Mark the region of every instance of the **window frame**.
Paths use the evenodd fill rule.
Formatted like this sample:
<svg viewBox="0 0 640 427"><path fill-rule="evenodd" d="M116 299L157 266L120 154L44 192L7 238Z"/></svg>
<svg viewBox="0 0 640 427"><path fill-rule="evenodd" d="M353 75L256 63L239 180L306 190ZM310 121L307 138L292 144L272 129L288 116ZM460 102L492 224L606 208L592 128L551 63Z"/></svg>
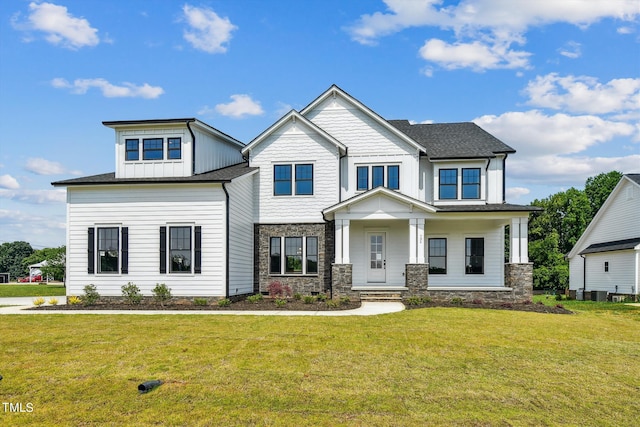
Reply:
<svg viewBox="0 0 640 427"><path fill-rule="evenodd" d="M167 160L181 160L182 158L181 154L182 154L182 137L167 137ZM173 147L172 149L172 143L177 143L177 148ZM177 153L177 157L172 157L173 153Z"/></svg>
<svg viewBox="0 0 640 427"><path fill-rule="evenodd" d="M429 270L429 274L442 275L447 275L447 238L437 237L433 238L428 238L428 254ZM444 251L444 255L433 255L431 243L437 241L443 241L444 243L443 247ZM432 259L444 259L444 268L441 270L433 270L437 267L433 267Z"/></svg>
<svg viewBox="0 0 640 427"><path fill-rule="evenodd" d="M289 196L293 195L293 169L292 164L275 164L273 167L273 196ZM282 182L288 182L288 192L279 192L277 183L281 183ZM277 171L281 168L284 170L288 169L288 178L283 179L278 177Z"/></svg>
<svg viewBox="0 0 640 427"><path fill-rule="evenodd" d="M318 276L319 272L319 237L311 235L303 235L293 236L269 236L269 265L268 270L270 276ZM294 239L300 239L300 254L296 253L288 253L288 249L298 247L294 243ZM300 270L292 269L289 265L296 260L300 266ZM310 262L315 262L315 272L310 266ZM288 246L287 243L294 244L293 246ZM311 252L308 248L312 248Z"/></svg>
<svg viewBox="0 0 640 427"><path fill-rule="evenodd" d="M139 161L140 159L140 141L137 137L136 139L131 138L127 138L129 139L125 139L125 161ZM129 143L134 141L136 145L135 150L131 149L130 150ZM135 158L130 158L130 153L135 153Z"/></svg>
<svg viewBox="0 0 640 427"><path fill-rule="evenodd" d="M100 227L96 227L97 231L96 236L96 274L108 274L106 275L120 274L121 252L121 228L118 226L102 226ZM106 252L116 252L114 270L103 270L103 257L102 253L104 250L106 258ZM115 234L116 248L103 248L102 245L103 241L107 242L101 238L101 234L108 230ZM113 241L113 235L107 240Z"/></svg>
<svg viewBox="0 0 640 427"><path fill-rule="evenodd" d="M438 196L439 200L458 200L458 168L439 168L438 171ZM448 182L443 184L443 172L451 172L451 171L455 172L453 183ZM443 189L449 189L454 188L454 197L443 197Z"/></svg>
<svg viewBox="0 0 640 427"><path fill-rule="evenodd" d="M168 225L167 252L168 258L167 267L167 274L193 274L194 268L194 243L193 226L189 225ZM181 247L177 248L173 248L174 240L173 232L175 231L188 229L188 244L189 248L187 249ZM176 257L181 255L185 252L189 252L188 261L189 261L188 270L184 269L174 269L174 252ZM176 236L175 238L176 244L179 240L183 240L186 236Z"/></svg>
<svg viewBox="0 0 640 427"><path fill-rule="evenodd" d="M461 198L465 200L477 200L481 199L481 182L482 176L480 168L462 168L461 179ZM466 182L465 179L466 179L465 174L466 171L477 171L477 182ZM465 189L474 187L477 193L477 197L465 197Z"/></svg>
<svg viewBox="0 0 640 427"><path fill-rule="evenodd" d="M309 196L314 194L314 168L312 163L295 163L294 166L294 171L295 191L295 195L305 196ZM299 168L303 168L307 168L307 166L310 170L310 177L299 178ZM304 183L310 183L310 191L306 192L300 191L299 185ZM301 176L302 174L301 170L300 172Z"/></svg>
<svg viewBox="0 0 640 427"><path fill-rule="evenodd" d="M604 264L604 272L608 273L609 271L609 261L605 261Z"/></svg>
<svg viewBox="0 0 640 427"><path fill-rule="evenodd" d="M484 237L466 237L465 240L465 274L484 274L485 257L484 244ZM475 254L471 253L474 249L473 241L481 243L480 250L481 248L481 254ZM480 271L477 271L478 267L474 262L473 258L477 259L476 260L476 264L478 259L480 260ZM476 245L476 251L478 248Z"/></svg>
<svg viewBox="0 0 640 427"><path fill-rule="evenodd" d="M361 192L367 191L381 186L393 190L399 190L401 179L400 174L401 164L397 163L385 163L383 164L364 164L356 165L356 191ZM397 170L397 188L389 186L390 169ZM374 180L375 174L374 170L381 170L382 184L374 184Z"/></svg>
<svg viewBox="0 0 640 427"><path fill-rule="evenodd" d="M143 148L143 160L148 161L155 161L164 160L164 138L160 138L156 137L157 138L143 138L142 142ZM160 143L160 148L154 147L147 148L145 143L149 143L159 141ZM150 159L149 155L153 153L160 153L160 158L152 157Z"/></svg>

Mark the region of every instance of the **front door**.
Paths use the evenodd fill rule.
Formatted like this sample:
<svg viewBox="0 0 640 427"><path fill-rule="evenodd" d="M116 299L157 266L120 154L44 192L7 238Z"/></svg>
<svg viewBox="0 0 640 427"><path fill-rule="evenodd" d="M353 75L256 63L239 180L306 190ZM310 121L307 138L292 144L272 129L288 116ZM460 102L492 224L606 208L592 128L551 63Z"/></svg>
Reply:
<svg viewBox="0 0 640 427"><path fill-rule="evenodd" d="M386 282L386 252L385 247L386 233L382 232L369 232L367 235L368 253L369 251L367 274L367 281L373 283L382 283Z"/></svg>

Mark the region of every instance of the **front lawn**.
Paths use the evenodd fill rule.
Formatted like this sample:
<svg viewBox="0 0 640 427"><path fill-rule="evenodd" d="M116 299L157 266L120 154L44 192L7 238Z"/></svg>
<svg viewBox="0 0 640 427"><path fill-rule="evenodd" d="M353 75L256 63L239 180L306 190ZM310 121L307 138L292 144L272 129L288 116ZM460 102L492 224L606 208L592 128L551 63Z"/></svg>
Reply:
<svg viewBox="0 0 640 427"><path fill-rule="evenodd" d="M496 310L453 308L429 308L371 317L226 316L216 315L83 315L45 314L0 316L0 376L0 395L3 402L31 404L32 412L0 412L7 425L323 425L594 425L635 426L640 408L639 392L640 317L630 312L581 311L572 316ZM137 384L157 378L166 383L147 394L138 394Z"/></svg>
<svg viewBox="0 0 640 427"><path fill-rule="evenodd" d="M65 296L65 292L66 290L64 286L60 284L41 285L37 284L0 284L0 298L7 297L23 297L46 296Z"/></svg>

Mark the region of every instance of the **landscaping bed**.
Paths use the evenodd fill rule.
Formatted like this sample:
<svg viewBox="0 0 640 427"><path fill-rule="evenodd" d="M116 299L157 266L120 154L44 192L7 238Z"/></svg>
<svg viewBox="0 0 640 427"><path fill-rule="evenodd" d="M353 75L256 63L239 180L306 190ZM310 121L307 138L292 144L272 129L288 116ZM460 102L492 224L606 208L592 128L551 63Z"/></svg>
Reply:
<svg viewBox="0 0 640 427"><path fill-rule="evenodd" d="M559 314L573 314L575 313L565 308L562 304L550 305L543 304L542 302L532 303L514 303L494 302L472 301L429 302L413 300L404 301L407 309L413 309L433 307L449 307L472 308L489 309L522 311L531 312Z"/></svg>

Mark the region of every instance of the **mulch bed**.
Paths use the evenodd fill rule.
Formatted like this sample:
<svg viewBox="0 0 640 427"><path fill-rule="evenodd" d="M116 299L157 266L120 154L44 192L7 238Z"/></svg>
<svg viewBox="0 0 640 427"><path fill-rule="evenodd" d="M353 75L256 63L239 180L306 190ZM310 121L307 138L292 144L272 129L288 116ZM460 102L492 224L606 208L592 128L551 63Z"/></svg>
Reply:
<svg viewBox="0 0 640 427"><path fill-rule="evenodd" d="M72 310L153 310L158 311L177 310L192 311L196 310L223 311L323 311L350 310L360 307L360 302L339 303L334 307L318 300L308 305L301 300L289 299L285 306L277 306L272 299L265 298L264 300L253 303L243 300L233 302L227 307L220 307L215 301L206 306L196 305L192 302L182 301L171 303L165 303L164 307L152 301L144 301L137 305L114 302L99 302L95 305L87 306L81 304L73 305L45 305L38 307L32 307L28 310L44 310L49 311ZM405 301L406 309L414 309L438 307L474 308L508 310L558 314L573 314L573 312L560 306L549 306L537 303L525 304L499 303L474 303L466 302L458 303L434 302L411 305Z"/></svg>

